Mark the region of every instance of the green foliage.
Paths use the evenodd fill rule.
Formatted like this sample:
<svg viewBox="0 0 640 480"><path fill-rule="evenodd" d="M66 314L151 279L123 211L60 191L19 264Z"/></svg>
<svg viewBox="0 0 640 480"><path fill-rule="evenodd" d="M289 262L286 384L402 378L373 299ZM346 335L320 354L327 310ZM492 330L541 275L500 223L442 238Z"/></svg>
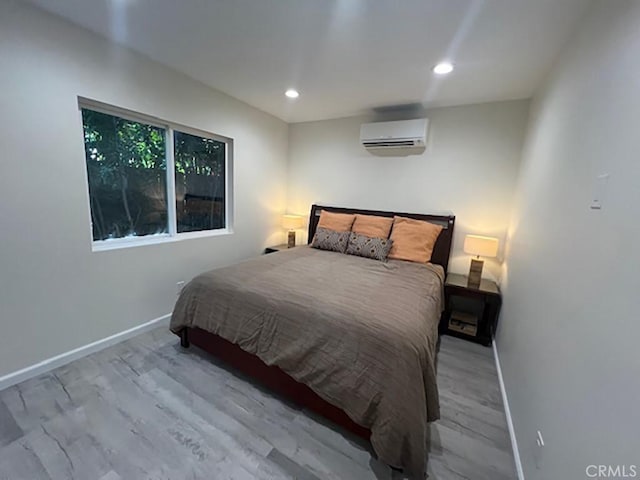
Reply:
<svg viewBox="0 0 640 480"><path fill-rule="evenodd" d="M174 151L176 190L181 201L177 202L177 232L199 231L224 227L224 212L225 144L215 140L188 134L183 132L174 131Z"/></svg>
<svg viewBox="0 0 640 480"><path fill-rule="evenodd" d="M174 132L175 166L176 172L185 175L191 174L206 175L223 175L225 147L224 143L212 139L200 137L180 132Z"/></svg>
<svg viewBox="0 0 640 480"><path fill-rule="evenodd" d="M94 241L136 235L145 235L167 231L165 129L120 118L108 114L82 109L86 160L89 183Z"/></svg>
<svg viewBox="0 0 640 480"><path fill-rule="evenodd" d="M167 174L166 129L82 108L86 162L88 175L94 240L161 233L168 231L167 196ZM177 203L178 231L190 231L224 227L224 213L225 143L176 131L174 135L174 153L176 190L180 192L182 200Z"/></svg>

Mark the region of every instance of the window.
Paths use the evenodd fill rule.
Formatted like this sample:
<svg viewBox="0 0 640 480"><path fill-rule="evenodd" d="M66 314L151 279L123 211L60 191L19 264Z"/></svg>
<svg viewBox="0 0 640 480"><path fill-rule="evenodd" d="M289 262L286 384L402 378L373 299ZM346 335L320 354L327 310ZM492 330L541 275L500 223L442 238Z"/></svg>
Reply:
<svg viewBox="0 0 640 480"><path fill-rule="evenodd" d="M118 238L168 233L167 192L166 129L83 108L82 112L93 237L94 241Z"/></svg>
<svg viewBox="0 0 640 480"><path fill-rule="evenodd" d="M196 231L225 228L225 143L216 140L193 135L178 131L174 131L174 146L177 229L178 233Z"/></svg>
<svg viewBox="0 0 640 480"><path fill-rule="evenodd" d="M229 151L233 141L225 138L93 103L80 101L84 134L84 141L94 249L167 240L173 237L184 238L227 231L228 219Z"/></svg>

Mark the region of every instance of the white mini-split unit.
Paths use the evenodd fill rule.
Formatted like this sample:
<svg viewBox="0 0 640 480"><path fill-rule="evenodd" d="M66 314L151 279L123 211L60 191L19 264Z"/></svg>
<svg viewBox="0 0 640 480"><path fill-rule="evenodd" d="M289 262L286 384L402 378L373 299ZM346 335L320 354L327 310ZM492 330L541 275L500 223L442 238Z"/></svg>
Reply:
<svg viewBox="0 0 640 480"><path fill-rule="evenodd" d="M428 124L428 118L398 121L370 123L361 125L360 139L363 146L369 150L374 150L396 148L424 148L426 144Z"/></svg>

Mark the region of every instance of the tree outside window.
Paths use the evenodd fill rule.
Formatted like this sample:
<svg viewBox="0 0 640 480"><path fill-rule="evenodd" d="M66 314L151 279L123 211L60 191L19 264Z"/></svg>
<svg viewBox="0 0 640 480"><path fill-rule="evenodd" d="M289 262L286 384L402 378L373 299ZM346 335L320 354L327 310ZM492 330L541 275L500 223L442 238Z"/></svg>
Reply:
<svg viewBox="0 0 640 480"><path fill-rule="evenodd" d="M227 143L214 138L185 132L169 125L160 126L81 106L93 238L94 242L152 235L166 235L222 229L226 228L226 165ZM171 193L175 198L167 199Z"/></svg>

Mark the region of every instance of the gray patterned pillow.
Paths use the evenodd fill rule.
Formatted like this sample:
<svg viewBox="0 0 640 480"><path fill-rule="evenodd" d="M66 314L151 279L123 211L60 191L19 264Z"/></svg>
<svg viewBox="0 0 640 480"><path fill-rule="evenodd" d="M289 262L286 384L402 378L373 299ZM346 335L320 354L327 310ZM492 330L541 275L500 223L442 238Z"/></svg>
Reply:
<svg viewBox="0 0 640 480"><path fill-rule="evenodd" d="M350 232L339 232L323 228L317 228L316 232L311 243L311 247L319 249L333 251L341 253L344 253L347 247Z"/></svg>
<svg viewBox="0 0 640 480"><path fill-rule="evenodd" d="M387 262L386 261L393 242L389 239L375 238L351 232L346 253L351 255L355 255Z"/></svg>

